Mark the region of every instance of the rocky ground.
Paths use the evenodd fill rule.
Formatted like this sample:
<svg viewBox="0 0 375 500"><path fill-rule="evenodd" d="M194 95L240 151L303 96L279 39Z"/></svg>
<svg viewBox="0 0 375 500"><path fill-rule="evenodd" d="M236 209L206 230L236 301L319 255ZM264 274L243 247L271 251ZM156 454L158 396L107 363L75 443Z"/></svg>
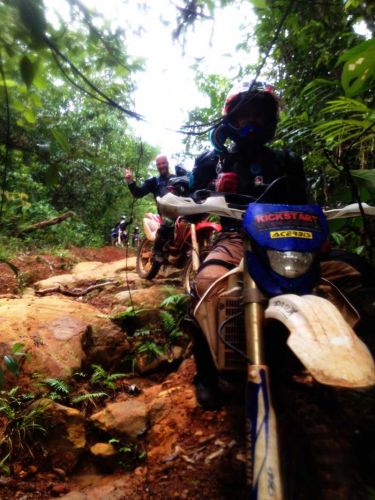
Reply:
<svg viewBox="0 0 375 500"><path fill-rule="evenodd" d="M5 370L6 380L3 394L8 394L16 384L24 394L38 394L31 403L22 406L24 412L32 406L43 409L41 424L48 432L30 434L27 429L20 440L14 434L14 447L0 472L0 498L41 499L55 497L71 499L216 498L241 498L244 492L244 456L241 413L237 405L215 412L202 411L196 401L192 381L195 370L187 337L177 338L164 353L153 357L136 352L138 343L130 334L151 326L154 340L158 345L156 313L165 297L181 293L178 273L165 274L153 283L147 285L134 273L135 259L131 254L125 261L123 250L109 247L101 249L72 249L67 256L24 254L11 261L18 269L18 276L5 264L0 264L0 305L1 331L0 358L7 354L16 342L21 342L29 357L20 359L21 371L18 380ZM112 321L108 315L120 315L131 303L142 310L138 325L129 324L127 333L122 320ZM59 394L54 402L47 398L48 392L41 382L47 379L66 381L70 394ZM105 374L124 372L114 378L110 386L91 382L93 365L102 367ZM2 413L0 419L0 435L4 437L15 422ZM107 396L77 403L73 400L90 393L106 392ZM10 449L3 445L2 452Z"/></svg>
<svg viewBox="0 0 375 500"><path fill-rule="evenodd" d="M164 299L182 297L178 272L165 272L152 282L141 281L135 272L135 256L130 252L126 260L122 249L108 247L100 249L73 249L61 256L24 253L11 262L18 268L18 276L5 264L0 264L0 363L6 376L0 396L0 499L47 499L57 497L73 500L160 499L178 498L201 499L232 499L245 498L244 434L243 407L240 400L218 411L203 411L197 403L192 382L195 370L188 336L169 329L162 320L161 311L176 315L176 310L165 304ZM359 393L354 395L340 395L345 411L326 408L333 416L335 428L345 428L347 453L350 459L346 464L353 473L358 489L343 489L339 483L327 498L374 499L375 484L373 476L374 456L374 398ZM23 344L16 356L21 372L17 378L4 364L4 358L17 343ZM310 413L312 439L317 441L326 424ZM332 456L337 448L334 434L327 441ZM323 474L329 478L328 456L323 458ZM135 316L128 313L131 304L137 312Z"/></svg>

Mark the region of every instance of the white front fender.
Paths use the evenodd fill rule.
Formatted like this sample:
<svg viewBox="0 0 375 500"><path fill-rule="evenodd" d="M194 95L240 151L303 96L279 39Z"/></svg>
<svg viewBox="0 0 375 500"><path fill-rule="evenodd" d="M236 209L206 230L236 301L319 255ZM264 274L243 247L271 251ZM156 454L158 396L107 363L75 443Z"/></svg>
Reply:
<svg viewBox="0 0 375 500"><path fill-rule="evenodd" d="M346 322L337 308L324 298L311 295L299 296L291 294L286 294L271 299L265 313L266 318L279 320L289 329L290 335L287 342L289 346L315 379L321 383L330 385L355 388L371 386L375 384L375 368L374 361L366 345L359 339L351 328Z"/></svg>

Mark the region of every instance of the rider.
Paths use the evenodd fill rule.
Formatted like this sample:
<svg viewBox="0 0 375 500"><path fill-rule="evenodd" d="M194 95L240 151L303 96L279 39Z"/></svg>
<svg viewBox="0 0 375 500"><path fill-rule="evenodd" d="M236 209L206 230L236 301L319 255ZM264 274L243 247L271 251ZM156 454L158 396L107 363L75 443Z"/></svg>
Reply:
<svg viewBox="0 0 375 500"><path fill-rule="evenodd" d="M151 177L145 180L141 186L138 187L134 179L133 172L129 169L125 170L124 178L128 186L130 191L135 198L141 198L151 193L155 198L164 196L168 191L168 182L176 176L170 174L169 169L169 163L167 157L163 154L159 154L155 160L159 175ZM157 232L153 250L154 259L159 262L163 262L163 249L173 236L174 224L172 220L168 219L164 219Z"/></svg>
<svg viewBox="0 0 375 500"><path fill-rule="evenodd" d="M196 160L191 177L191 191L210 188L220 192L233 193L234 200L236 194L247 195L256 199L262 195L262 202L270 203L303 204L308 203L308 197L302 160L287 150L277 150L266 145L274 136L279 115L279 101L272 87L264 82L244 81L232 88L225 101L221 123L210 132L210 140L215 150L202 153ZM243 255L243 244L241 236L241 222L226 218L221 219L223 230L214 247L199 269L192 292L193 304L197 301L214 281L238 265ZM221 406L225 399L225 381L221 379L214 364L205 337L198 327L193 329L194 346L193 350L197 368L195 381L197 399L203 407L212 408ZM331 277L337 271L340 276L345 276L354 281L358 278L359 274L354 267L336 266L337 261L334 266L328 264L326 269L322 268L322 273ZM225 144L229 138L233 143L228 149ZM274 182L272 189L266 189Z"/></svg>

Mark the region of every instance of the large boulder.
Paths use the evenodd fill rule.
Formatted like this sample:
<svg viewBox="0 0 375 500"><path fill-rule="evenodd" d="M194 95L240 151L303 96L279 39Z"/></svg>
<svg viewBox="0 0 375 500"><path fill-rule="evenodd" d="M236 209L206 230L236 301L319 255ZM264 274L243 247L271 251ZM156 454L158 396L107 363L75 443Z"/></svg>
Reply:
<svg viewBox="0 0 375 500"><path fill-rule="evenodd" d="M45 399L34 402L34 405L43 408L43 416L48 424L48 431L46 436L43 440L43 447L48 453L48 457L50 462L53 467L60 468L66 471L71 471L75 467L82 452L84 451L86 443L84 416L79 410L69 407L64 406L56 402L49 399Z"/></svg>
<svg viewBox="0 0 375 500"><path fill-rule="evenodd" d="M96 426L112 435L126 436L131 439L134 439L143 434L147 428L147 407L142 400L131 399L123 402L108 403L103 410L96 413L89 418Z"/></svg>
<svg viewBox="0 0 375 500"><path fill-rule="evenodd" d="M122 330L92 306L65 298L52 296L40 297L27 297L16 299L0 299L0 358L11 353L12 346L16 343L24 343L24 351L28 353L28 359L19 358L22 364L20 384L28 386L32 384L32 375L36 372L42 377L49 377L66 379L75 371L81 369L83 364L98 363L108 366L121 359L128 347L128 343Z"/></svg>

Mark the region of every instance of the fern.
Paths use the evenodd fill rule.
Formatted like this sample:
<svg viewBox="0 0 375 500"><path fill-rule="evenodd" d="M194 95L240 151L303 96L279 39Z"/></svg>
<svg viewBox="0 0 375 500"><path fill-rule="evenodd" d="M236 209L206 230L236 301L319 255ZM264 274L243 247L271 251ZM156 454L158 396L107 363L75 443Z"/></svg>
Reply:
<svg viewBox="0 0 375 500"><path fill-rule="evenodd" d="M165 311L160 311L160 316L162 320L162 326L164 330L168 335L173 331L175 330L177 326L175 318L169 312Z"/></svg>
<svg viewBox="0 0 375 500"><path fill-rule="evenodd" d="M374 139L374 133L371 129L375 118L374 111L358 100L345 97L339 97L339 98L328 102L322 112L326 116L314 127L314 132L319 135L329 144L334 147L353 141L354 146L368 142L367 148L371 149ZM327 116L334 116L334 119L329 120Z"/></svg>
<svg viewBox="0 0 375 500"><path fill-rule="evenodd" d="M128 320L132 320L137 319L142 312L146 310L145 309L138 307L128 307L126 310L119 313L115 315L110 316L110 319L115 320L123 320L121 321Z"/></svg>
<svg viewBox="0 0 375 500"><path fill-rule="evenodd" d="M109 374L104 368L99 365L94 364L90 365L95 369L90 379L92 384L103 385L115 391L116 387L114 381L118 379L126 377L126 374L122 373L117 373Z"/></svg>
<svg viewBox="0 0 375 500"><path fill-rule="evenodd" d="M107 393L103 392L96 392L92 393L87 393L77 396L70 401L73 403L79 403L85 401L89 401L93 404L95 399L99 399L104 397L108 398L109 397Z"/></svg>
<svg viewBox="0 0 375 500"><path fill-rule="evenodd" d="M42 381L42 383L52 389L56 394L65 396L69 394L70 390L69 386L68 386L63 380L55 378L47 378Z"/></svg>
<svg viewBox="0 0 375 500"><path fill-rule="evenodd" d="M7 418L11 420L15 418L15 412L9 403L5 398L1 398L0 401L0 415L2 414L6 416Z"/></svg>
<svg viewBox="0 0 375 500"><path fill-rule="evenodd" d="M0 461L0 471L3 471L4 474L9 475L10 475L11 471L11 470L8 464L6 463L10 456L10 452L8 452Z"/></svg>
<svg viewBox="0 0 375 500"><path fill-rule="evenodd" d="M137 351L141 354L146 354L151 357L161 357L165 355L165 353L162 347L158 346L155 342L151 341L146 341L138 346Z"/></svg>
<svg viewBox="0 0 375 500"><path fill-rule="evenodd" d="M94 364L91 364L92 368L94 368L94 371L90 379L93 384L103 381L108 375L106 371L102 366Z"/></svg>
<svg viewBox="0 0 375 500"><path fill-rule="evenodd" d="M175 294L168 297L167 297L161 302L160 307L164 308L163 307L172 309L176 311L181 309L185 310L189 301L189 296L184 294Z"/></svg>
<svg viewBox="0 0 375 500"><path fill-rule="evenodd" d="M123 378L127 376L125 373L113 373L115 374L110 374L107 378L107 380L111 381Z"/></svg>

